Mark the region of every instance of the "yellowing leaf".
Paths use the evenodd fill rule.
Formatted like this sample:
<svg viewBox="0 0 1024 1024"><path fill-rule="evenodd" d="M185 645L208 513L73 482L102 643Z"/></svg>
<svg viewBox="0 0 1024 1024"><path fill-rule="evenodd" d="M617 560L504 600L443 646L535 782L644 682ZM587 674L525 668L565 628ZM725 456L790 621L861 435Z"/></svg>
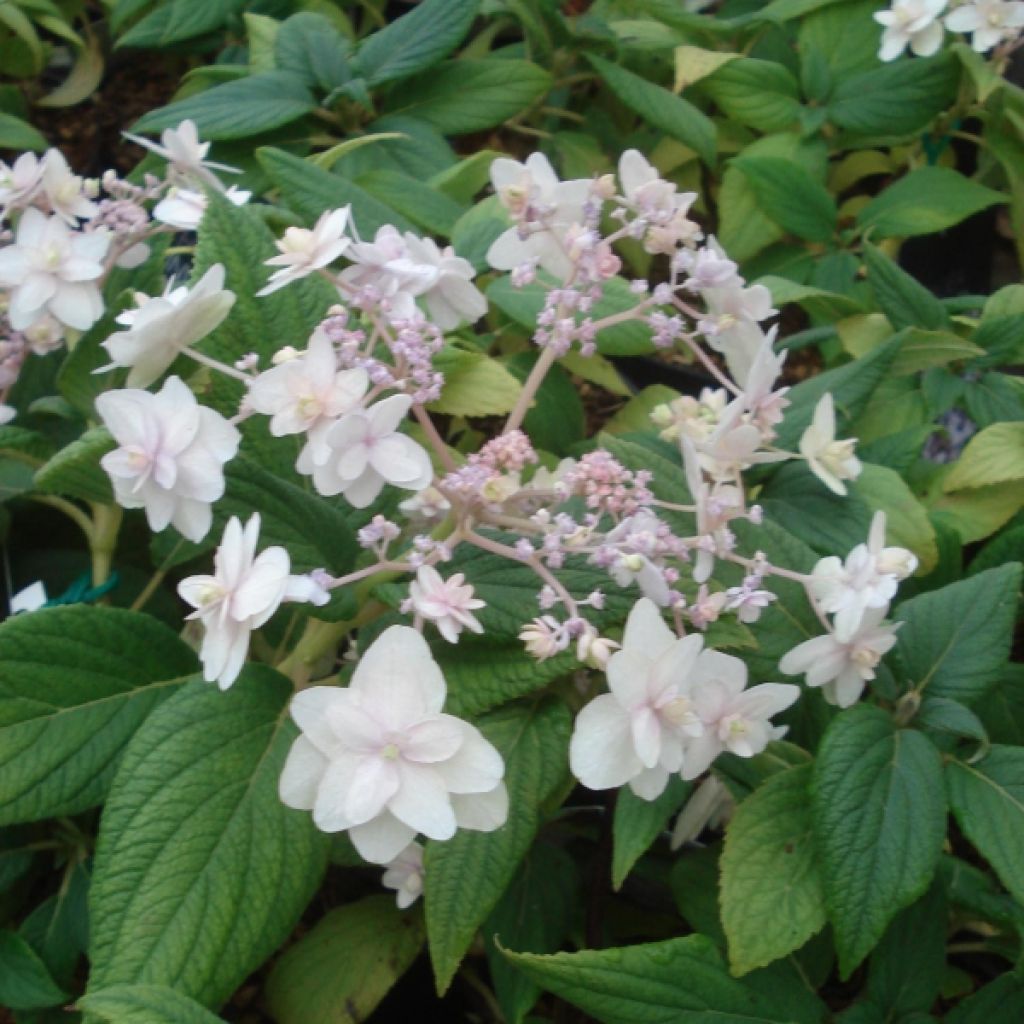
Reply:
<svg viewBox="0 0 1024 1024"><path fill-rule="evenodd" d="M675 47L674 53L675 75L673 90L678 94L686 87L711 74L724 64L741 56L736 53L715 51L687 45Z"/></svg>
<svg viewBox="0 0 1024 1024"><path fill-rule="evenodd" d="M431 411L458 416L484 416L505 414L512 410L522 389L520 382L499 362L481 353L450 348L438 353L434 364L445 376L445 384L440 399L429 407Z"/></svg>
<svg viewBox="0 0 1024 1024"><path fill-rule="evenodd" d="M679 393L664 385L657 384L646 388L632 398L609 420L603 429L609 434L620 434L650 430L652 425L650 419L650 413L656 406L670 402L679 397Z"/></svg>
<svg viewBox="0 0 1024 1024"><path fill-rule="evenodd" d="M859 358L879 345L893 334L893 328L883 313L871 313L848 317L838 322L836 326L843 348L853 356Z"/></svg>
<svg viewBox="0 0 1024 1024"><path fill-rule="evenodd" d="M1014 422L1000 422L986 428L970 440L959 460L943 483L943 490L948 493L968 488L978 488L990 485L1024 480L1024 423Z"/></svg>
<svg viewBox="0 0 1024 1024"><path fill-rule="evenodd" d="M942 514L942 518L956 530L963 544L972 543L989 536L1012 518L1024 505L1024 480L966 489L945 495L932 505L932 511Z"/></svg>

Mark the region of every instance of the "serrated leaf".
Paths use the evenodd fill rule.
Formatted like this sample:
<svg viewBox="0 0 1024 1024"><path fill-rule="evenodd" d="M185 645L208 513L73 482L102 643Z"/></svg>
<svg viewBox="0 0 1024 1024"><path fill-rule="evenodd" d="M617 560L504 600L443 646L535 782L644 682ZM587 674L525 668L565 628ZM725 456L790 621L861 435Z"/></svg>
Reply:
<svg viewBox="0 0 1024 1024"><path fill-rule="evenodd" d="M158 132L178 125L185 119L193 119L202 138L212 140L244 139L296 121L316 108L316 102L302 78L292 73L281 71L268 71L251 75L241 80L225 82L202 92L177 101L146 114L133 125L134 132Z"/></svg>
<svg viewBox="0 0 1024 1024"><path fill-rule="evenodd" d="M542 955L503 950L505 956L537 984L565 999L605 1024L784 1024L793 1024L794 1019L780 998L763 994L730 976L710 938L697 934L660 942L609 949Z"/></svg>
<svg viewBox="0 0 1024 1024"><path fill-rule="evenodd" d="M113 1024L219 1024L221 1019L208 1011L201 1005L170 986L158 985L125 985L110 986L83 996L76 1005L89 1014L90 1018Z"/></svg>
<svg viewBox="0 0 1024 1024"><path fill-rule="evenodd" d="M126 751L101 819L90 900L90 993L115 984L142 983L167 984L207 1006L218 1006L288 935L317 887L326 862L328 838L315 830L309 817L283 807L277 794L278 778L296 731L285 713L292 688L286 679L263 666L249 665L227 693L202 682L187 686L150 716Z"/></svg>
<svg viewBox="0 0 1024 1024"><path fill-rule="evenodd" d="M456 416L485 416L506 414L513 409L523 386L501 363L483 353L448 347L437 354L434 360L434 367L445 375L445 383L440 398L429 406L429 411Z"/></svg>
<svg viewBox="0 0 1024 1024"><path fill-rule="evenodd" d="M326 210L351 204L353 219L362 237L371 237L383 224L392 224L402 231L412 231L416 228L411 221L355 184L291 153L271 147L261 147L256 153L259 164L280 192L284 203L312 223ZM290 291L292 286L275 294Z"/></svg>
<svg viewBox="0 0 1024 1024"><path fill-rule="evenodd" d="M652 801L639 798L627 787L623 786L616 797L612 828L613 851L611 872L613 889L619 890L635 864L647 851L660 834L665 831L675 813L679 811L693 789L693 785L682 781L679 777L672 777L662 795Z"/></svg>
<svg viewBox="0 0 1024 1024"><path fill-rule="evenodd" d="M858 705L837 716L825 733L815 764L811 789L813 824L829 917L834 929L841 976L847 978L878 941L894 915L921 895L932 880L945 835L946 810L939 752L921 732L897 729L890 715L875 706Z"/></svg>
<svg viewBox="0 0 1024 1024"><path fill-rule="evenodd" d="M197 670L196 656L168 628L150 617L118 609L78 605L71 607L46 609L6 620L0 629L0 824L78 813L102 801L124 746L152 710Z"/></svg>
<svg viewBox="0 0 1024 1024"><path fill-rule="evenodd" d="M825 926L824 893L814 844L808 793L812 767L804 764L774 775L739 805L727 829L720 867L721 916L728 941L730 962L733 972L739 975L764 966L796 950Z"/></svg>
<svg viewBox="0 0 1024 1024"><path fill-rule="evenodd" d="M450 237L455 224L465 211L465 207L422 181L402 172L382 168L358 177L357 184L367 192L406 216L424 231L446 238Z"/></svg>
<svg viewBox="0 0 1024 1024"><path fill-rule="evenodd" d="M943 492L1016 481L1024 479L1024 422L1003 422L991 425L972 437L943 483Z"/></svg>
<svg viewBox="0 0 1024 1024"><path fill-rule="evenodd" d="M953 760L947 763L946 773L951 808L964 834L994 869L1000 880L1019 903L1024 903L1024 749L996 744L983 760L974 764Z"/></svg>
<svg viewBox="0 0 1024 1024"><path fill-rule="evenodd" d="M776 62L745 57L726 64L701 82L700 89L707 92L718 106L732 119L766 133L787 131L798 120L801 108L797 81L786 67Z"/></svg>
<svg viewBox="0 0 1024 1024"><path fill-rule="evenodd" d="M203 35L220 27L241 5L240 0L173 0L169 3L158 5L117 39L117 47L135 47L156 48Z"/></svg>
<svg viewBox="0 0 1024 1024"><path fill-rule="evenodd" d="M493 832L461 831L447 843L428 842L425 860L425 910L428 940L438 992L446 991L477 930L497 903L534 838L539 823L541 804L560 788L567 772L567 749L571 722L566 706L558 700L531 707L517 707L498 712L478 722L480 729L504 756L511 812L505 825Z"/></svg>
<svg viewBox="0 0 1024 1024"><path fill-rule="evenodd" d="M864 258L870 284L880 307L896 330L908 327L917 327L932 330L948 330L951 326L948 314L940 302L922 285L899 267L880 250L865 242L864 249Z"/></svg>
<svg viewBox="0 0 1024 1024"><path fill-rule="evenodd" d="M710 118L687 100L656 84L619 66L590 53L587 58L615 96L648 123L688 146L710 167L716 162L717 130Z"/></svg>
<svg viewBox="0 0 1024 1024"><path fill-rule="evenodd" d="M110 479L100 465L100 459L117 446L107 427L97 427L91 429L52 456L34 475L34 488L44 493L65 495L103 504L113 503L113 492Z"/></svg>
<svg viewBox="0 0 1024 1024"><path fill-rule="evenodd" d="M349 59L352 44L324 15L311 11L301 11L290 16L281 23L273 43L273 56L277 68L301 76L310 87L316 86L327 92L347 82L352 76Z"/></svg>
<svg viewBox="0 0 1024 1024"><path fill-rule="evenodd" d="M387 115L398 114L425 122L446 135L462 135L495 127L531 106L549 91L553 80L549 72L536 64L523 60L494 58L486 60L461 59L444 63L425 74L407 82L388 97Z"/></svg>
<svg viewBox="0 0 1024 1024"><path fill-rule="evenodd" d="M835 234L838 213L835 201L825 187L811 177L799 164L772 157L741 156L733 161L749 181L760 208L767 216L787 231L809 241L826 242Z"/></svg>
<svg viewBox="0 0 1024 1024"><path fill-rule="evenodd" d="M1010 654L1021 581L1021 563L1010 563L901 602L897 607L894 617L904 622L898 633L897 651L911 688L934 697L943 697L969 704L983 696L998 680Z"/></svg>
<svg viewBox="0 0 1024 1024"><path fill-rule="evenodd" d="M861 230L871 230L876 237L909 237L941 231L990 206L1006 202L1006 197L1001 193L986 187L949 168L933 166L918 168L885 189L860 210L856 219Z"/></svg>
<svg viewBox="0 0 1024 1024"><path fill-rule="evenodd" d="M367 1019L387 992L417 957L423 945L423 924L418 913L398 910L391 895L374 895L329 911L313 928L283 954L266 981L265 994L268 1008L277 1024L356 1024Z"/></svg>
<svg viewBox="0 0 1024 1024"><path fill-rule="evenodd" d="M479 7L479 0L423 0L415 9L390 23L364 40L355 59L356 68L372 87L405 78L437 63L455 49L467 33Z"/></svg>

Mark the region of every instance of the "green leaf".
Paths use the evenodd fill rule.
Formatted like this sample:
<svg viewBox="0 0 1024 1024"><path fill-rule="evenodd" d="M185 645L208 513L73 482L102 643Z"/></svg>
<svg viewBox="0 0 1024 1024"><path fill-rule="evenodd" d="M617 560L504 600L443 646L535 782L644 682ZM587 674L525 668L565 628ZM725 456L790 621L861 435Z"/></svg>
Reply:
<svg viewBox="0 0 1024 1024"><path fill-rule="evenodd" d="M899 333L900 348L892 366L892 375L899 376L913 374L932 367L945 365L951 362L970 360L984 354L984 350L977 345L948 331L929 331L907 326Z"/></svg>
<svg viewBox="0 0 1024 1024"><path fill-rule="evenodd" d="M614 95L630 109L650 124L693 149L708 166L713 166L716 160L717 132L711 119L688 101L636 74L592 54L587 57Z"/></svg>
<svg viewBox="0 0 1024 1024"><path fill-rule="evenodd" d="M522 390L519 380L499 362L483 353L448 347L437 354L433 366L445 374L445 383L440 398L428 407L434 412L456 416L485 416L506 414L512 410Z"/></svg>
<svg viewBox="0 0 1024 1024"><path fill-rule="evenodd" d="M976 182L949 168L934 166L916 169L888 187L861 209L857 216L857 224L864 231L870 230L875 237L908 237L941 231L990 206L1006 202L1005 196Z"/></svg>
<svg viewBox="0 0 1024 1024"><path fill-rule="evenodd" d="M991 425L972 437L949 474L943 481L943 491L949 492L966 488L979 487L1024 479L1024 422L1001 422Z"/></svg>
<svg viewBox="0 0 1024 1024"><path fill-rule="evenodd" d="M816 760L811 790L813 823L829 917L834 929L841 976L846 979L879 940L893 915L919 897L931 882L945 835L945 804L939 752L922 733L897 729L890 715L876 707L858 705L838 715L826 731Z"/></svg>
<svg viewBox="0 0 1024 1024"><path fill-rule="evenodd" d="M383 168L361 176L357 180L357 184L369 194L406 216L420 228L432 234L449 238L456 223L465 211L465 207L422 181L404 173Z"/></svg>
<svg viewBox="0 0 1024 1024"><path fill-rule="evenodd" d="M896 62L846 78L838 83L827 109L829 120L838 127L858 136L902 137L920 131L952 101L959 79L958 63L952 55L943 53L930 58Z"/></svg>
<svg viewBox="0 0 1024 1024"><path fill-rule="evenodd" d="M189 118L195 122L202 138L216 140L244 139L293 122L315 109L316 102L302 78L289 72L271 71L251 75L241 80L227 82L148 113L133 125L133 132L159 132Z"/></svg>
<svg viewBox="0 0 1024 1024"><path fill-rule="evenodd" d="M354 223L362 236L371 237L383 224L392 224L402 231L415 231L415 225L411 221L352 182L285 151L271 147L262 147L256 151L257 161L276 187L280 189L283 202L312 224L326 210L351 204ZM290 291L294 285L281 291Z"/></svg>
<svg viewBox="0 0 1024 1024"><path fill-rule="evenodd" d="M171 0L170 4L160 4L117 39L116 47L161 48L173 43L204 35L222 26L232 14L242 6L240 0Z"/></svg>
<svg viewBox="0 0 1024 1024"><path fill-rule="evenodd" d="M425 911L429 947L439 994L447 989L476 932L498 902L534 838L539 823L541 805L562 786L567 772L567 748L571 723L566 705L558 700L531 707L517 707L494 713L478 723L485 736L495 745L505 759L510 811L508 822L494 833L462 830L448 843L428 842L425 861Z"/></svg>
<svg viewBox="0 0 1024 1024"><path fill-rule="evenodd" d="M1024 748L994 745L983 761L973 764L952 760L948 763L946 773L950 804L957 822L969 840L990 864L1003 884L1019 903L1024 903Z"/></svg>
<svg viewBox="0 0 1024 1024"><path fill-rule="evenodd" d="M123 748L149 713L197 669L196 657L169 629L152 618L119 609L80 605L43 610L8 619L0 628L0 824L78 813L102 801Z"/></svg>
<svg viewBox="0 0 1024 1024"><path fill-rule="evenodd" d="M316 87L327 92L348 81L353 75L348 59L351 52L351 43L324 15L309 11L300 11L284 20L279 27L274 43L274 60L277 68L302 78L309 87Z"/></svg>
<svg viewBox="0 0 1024 1024"><path fill-rule="evenodd" d="M402 79L436 64L454 50L466 35L477 13L480 0L424 0L414 10L395 20L363 41L355 60L356 69L372 87Z"/></svg>
<svg viewBox="0 0 1024 1024"><path fill-rule="evenodd" d="M655 840L666 830L672 817L677 813L692 791L693 785L673 776L663 793L653 801L638 798L628 787L621 787L616 798L612 829L613 844L612 873L612 889L619 890L635 864L644 855Z"/></svg>
<svg viewBox="0 0 1024 1024"><path fill-rule="evenodd" d="M568 934L576 911L581 879L574 858L561 848L537 842L527 855L516 877L483 925L489 967L496 996L509 1024L519 1024L540 996L540 988L509 964L496 944L513 945L533 953L550 953L558 950Z"/></svg>
<svg viewBox="0 0 1024 1024"><path fill-rule="evenodd" d="M945 1018L946 1024L1013 1024L1024 1016L1024 981L1014 972L1007 972L988 983L951 1010Z"/></svg>
<svg viewBox="0 0 1024 1024"><path fill-rule="evenodd" d="M110 479L99 463L102 456L114 449L116 444L106 427L96 427L87 431L80 437L58 452L35 472L34 487L44 493L65 495L103 504L113 503L113 492Z"/></svg>
<svg viewBox="0 0 1024 1024"><path fill-rule="evenodd" d="M0 1006L12 1010L31 1010L60 1005L68 999L67 995L55 983L41 960L24 939L12 931L0 930Z"/></svg>
<svg viewBox="0 0 1024 1024"><path fill-rule="evenodd" d="M124 984L110 986L83 996L76 1005L94 1018L112 1024L219 1024L220 1019L193 1000L170 986L150 984Z"/></svg>
<svg viewBox="0 0 1024 1024"><path fill-rule="evenodd" d="M706 91L728 117L763 133L782 132L792 127L800 115L799 89L796 78L780 63L752 58L742 58L724 65L700 83L700 91Z"/></svg>
<svg viewBox="0 0 1024 1024"><path fill-rule="evenodd" d="M849 296L819 288L797 283L786 278L772 275L767 275L752 283L760 284L768 288L772 295L773 304L781 306L791 303L800 304L812 317L820 317L826 321L858 314L863 308L859 302ZM736 166L744 166L741 160Z"/></svg>
<svg viewBox="0 0 1024 1024"><path fill-rule="evenodd" d="M917 596L898 604L895 616L905 622L899 631L897 650L911 688L932 696L944 697L968 704L980 698L997 682L1009 656L1021 583L1021 563L1011 563Z"/></svg>
<svg viewBox="0 0 1024 1024"><path fill-rule="evenodd" d="M78 961L86 950L88 939L88 923L87 900L91 866L88 862L80 861L66 869L59 890L35 907L19 926L19 934L40 957L54 981L61 987L73 987Z"/></svg>
<svg viewBox="0 0 1024 1024"><path fill-rule="evenodd" d="M795 1018L781 1005L782 997L761 993L730 976L710 938L697 934L660 942L609 949L542 955L503 950L505 957L539 985L571 1003L604 1024L774 1024L793 1024Z"/></svg>
<svg viewBox="0 0 1024 1024"><path fill-rule="evenodd" d="M950 319L941 303L922 285L874 246L864 243L864 258L869 280L879 306L896 330L908 327L916 327L934 330L951 329Z"/></svg>
<svg viewBox="0 0 1024 1024"><path fill-rule="evenodd" d="M398 911L391 895L374 895L329 911L307 934L286 950L266 981L265 992L267 1007L277 1024L356 1024L367 1019L387 992L415 960L423 944L423 928L419 913Z"/></svg>
<svg viewBox="0 0 1024 1024"><path fill-rule="evenodd" d="M560 365L554 365L545 375L523 422L523 427L536 449L567 457L578 443L583 442L586 432L586 414L579 389ZM517 352L506 359L505 364L515 377L524 383L539 357L539 350ZM589 358L580 356L582 361L587 362Z"/></svg>
<svg viewBox="0 0 1024 1024"><path fill-rule="evenodd" d="M747 176L762 211L786 230L806 240L822 242L828 241L834 235L838 213L835 201L826 189L797 164L777 158L748 156L736 158L733 162Z"/></svg>
<svg viewBox="0 0 1024 1024"><path fill-rule="evenodd" d="M495 127L529 107L550 90L553 80L549 72L536 64L525 60L505 59L474 60L460 59L439 65L430 72L405 83L388 98L387 113L413 117L425 122L445 135L462 135Z"/></svg>
<svg viewBox="0 0 1024 1024"><path fill-rule="evenodd" d="M48 141L31 124L11 114L0 111L0 149L7 149L19 151L28 150L42 151L48 148Z"/></svg>
<svg viewBox="0 0 1024 1024"><path fill-rule="evenodd" d="M522 288L514 288L507 274L495 279L487 288L485 293L490 303L532 333L537 328L537 317L543 308L549 280L540 281ZM604 328L597 333L596 341L599 352L604 355L615 356L645 355L654 351L650 329L642 322L633 320ZM638 299L630 290L627 282L619 277L605 282L603 297L593 305L589 315L596 321L608 316L634 309L638 304Z"/></svg>
<svg viewBox="0 0 1024 1024"><path fill-rule="evenodd" d="M730 966L737 976L766 965L798 949L826 925L822 882L815 852L808 791L812 766L802 765L774 775L746 799L741 802L726 831L720 879L722 921L728 939Z"/></svg>
<svg viewBox="0 0 1024 1024"><path fill-rule="evenodd" d="M284 808L278 796L278 778L296 730L285 712L292 689L288 680L262 666L249 665L227 693L200 682L185 688L151 715L126 752L102 816L90 902L90 993L123 982L167 984L210 1007L219 1004L287 938L320 881L327 857L328 838L315 830L308 815Z"/></svg>

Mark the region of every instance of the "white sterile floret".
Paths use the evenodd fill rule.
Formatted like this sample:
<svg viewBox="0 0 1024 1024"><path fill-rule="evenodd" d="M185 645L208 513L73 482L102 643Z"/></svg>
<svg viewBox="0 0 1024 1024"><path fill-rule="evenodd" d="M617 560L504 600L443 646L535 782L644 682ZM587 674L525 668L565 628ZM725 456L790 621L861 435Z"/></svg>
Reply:
<svg viewBox="0 0 1024 1024"><path fill-rule="evenodd" d="M663 621L656 605L646 597L635 604L627 621L621 649L610 656L607 663L608 693L595 698L578 714L570 744L570 766L574 775L588 788L602 790L628 784L635 794L651 801L663 792L671 774L679 772L684 763L684 744L703 731L688 694L692 675L702 653L703 639L697 635L678 639Z"/></svg>
<svg viewBox="0 0 1024 1024"><path fill-rule="evenodd" d="M123 133L126 138L168 161L173 176L188 183L205 184L220 191L224 191L224 186L213 171L218 170L230 173L241 173L240 169L206 160L211 142L199 142L197 126L192 120L186 119L175 128L164 130L160 138L160 144L131 133Z"/></svg>
<svg viewBox="0 0 1024 1024"><path fill-rule="evenodd" d="M186 188L172 188L162 200L152 210L154 219L181 230L190 231L197 230L204 215L209 201L206 193ZM227 199L236 206L241 206L248 202L252 194L250 191L242 190L233 185L224 194Z"/></svg>
<svg viewBox="0 0 1024 1024"><path fill-rule="evenodd" d="M415 298L437 283L439 270L435 265L415 261L410 255L407 238L416 236L402 235L394 225L386 224L377 229L373 242L356 241L348 250L345 256L353 262L340 273L339 280L343 292L365 291L373 295L377 301L386 300L391 319L410 319L416 315Z"/></svg>
<svg viewBox="0 0 1024 1024"><path fill-rule="evenodd" d="M889 606L883 606L866 610L858 628L846 642L842 642L832 633L816 637L802 643L785 655L779 663L780 670L789 675L804 674L806 685L821 688L826 701L842 708L849 707L859 699L868 681L876 677L875 669L882 658L896 643L896 632L901 623L881 625Z"/></svg>
<svg viewBox="0 0 1024 1024"><path fill-rule="evenodd" d="M463 628L480 635L484 628L472 612L486 606L484 601L473 596L475 590L471 584L466 584L464 574L458 572L445 581L433 567L424 565L419 568L415 579L410 583L408 600L402 609L411 611L417 616L434 623L441 634L449 643L456 643Z"/></svg>
<svg viewBox="0 0 1024 1024"><path fill-rule="evenodd" d="M250 633L267 622L283 601L297 601L323 605L330 596L308 576L290 575L290 558L283 547L273 546L256 555L260 523L259 515L254 513L243 530L238 517L231 517L225 529L222 541L215 554L214 575L197 575L182 580L178 587L179 595L196 610L187 617L201 621L205 631L200 653L205 679L210 682L216 681L222 691L230 687L241 671L247 653Z"/></svg>
<svg viewBox="0 0 1024 1024"><path fill-rule="evenodd" d="M443 712L446 684L423 636L407 626L393 626L385 630L360 658L348 688L314 686L295 695L290 712L303 733L291 747L279 784L280 797L287 806L312 811L315 825L325 832L348 831L356 850L371 863L388 864L420 833L433 840L450 840L459 827L492 832L507 819L508 803L502 757L474 726Z"/></svg>
<svg viewBox="0 0 1024 1024"><path fill-rule="evenodd" d="M328 265L338 259L352 243L346 234L351 208L346 206L340 209L325 211L311 230L298 227L287 228L282 239L274 241L280 253L264 262L268 265L282 268L272 273L264 287L256 295L265 296Z"/></svg>
<svg viewBox="0 0 1024 1024"><path fill-rule="evenodd" d="M957 7L946 16L945 25L950 31L972 33L971 45L976 52L983 53L1005 41L1011 40L1018 36L1024 26L1024 3L1019 0L974 0Z"/></svg>
<svg viewBox="0 0 1024 1024"><path fill-rule="evenodd" d="M250 385L247 401L249 407L259 413L271 416L270 431L275 437L306 432L311 456L314 460L329 454L323 439L337 418L357 407L369 389L369 375L361 366L339 371L333 343L323 331L316 330L311 337L306 351L282 362L261 374Z"/></svg>
<svg viewBox="0 0 1024 1024"><path fill-rule="evenodd" d="M671 591L661 567L650 557L657 551L659 520L649 510L641 509L635 514L624 519L607 534L605 541L608 548L617 548L617 555L608 567L609 574L618 586L627 587L635 583L644 596L660 606L666 606L671 598Z"/></svg>
<svg viewBox="0 0 1024 1024"><path fill-rule="evenodd" d="M878 55L880 60L888 62L898 58L908 46L914 54L925 57L936 53L942 44L944 30L939 16L947 5L947 0L893 0L891 10L876 12L873 16L878 23L885 26Z"/></svg>
<svg viewBox="0 0 1024 1024"><path fill-rule="evenodd" d="M22 154L10 165L0 161L0 212L15 206L25 205L31 200L41 185L44 169L44 162L33 153L27 152Z"/></svg>
<svg viewBox="0 0 1024 1024"><path fill-rule="evenodd" d="M405 238L409 259L419 266L434 269L434 279L421 294L432 321L443 330L451 330L464 323L474 323L487 312L487 300L472 282L475 272L469 261L457 256L451 245L442 249L430 238L421 238L406 231Z"/></svg>
<svg viewBox="0 0 1024 1024"><path fill-rule="evenodd" d="M832 395L826 391L816 406L812 422L800 438L799 449L812 472L836 495L846 496L847 490L843 481L857 479L863 466L855 454L856 439L837 440L835 436L836 424Z"/></svg>
<svg viewBox="0 0 1024 1024"><path fill-rule="evenodd" d="M14 243L0 249L0 286L10 290L10 302L7 315L14 330L25 330L48 312L67 326L84 331L93 325L103 313L104 305L98 282L104 271L103 263L109 244L109 236L103 232L84 233L72 231L60 217L46 215L33 207L24 211L19 220Z"/></svg>
<svg viewBox="0 0 1024 1024"><path fill-rule="evenodd" d="M406 909L414 903L422 893L424 881L423 847L420 843L413 841L389 862L381 880L384 886L396 892L396 904L399 909Z"/></svg>
<svg viewBox="0 0 1024 1024"><path fill-rule="evenodd" d="M631 149L624 152L620 158L618 172L626 201L646 225L643 241L644 247L650 253L672 253L680 242L691 241L701 236L698 225L686 216L697 197L695 192L678 193L674 183L662 179L656 170L638 150Z"/></svg>
<svg viewBox="0 0 1024 1024"><path fill-rule="evenodd" d="M718 828L730 817L735 805L732 795L726 786L712 774L699 783L680 813L674 825L669 847L674 851L678 849L686 843L696 840L707 827Z"/></svg>
<svg viewBox="0 0 1024 1024"><path fill-rule="evenodd" d="M98 205L85 194L85 187L82 177L73 174L63 154L58 149L51 149L44 154L41 187L51 212L73 228L78 226L79 219L88 220L95 216Z"/></svg>
<svg viewBox="0 0 1024 1024"><path fill-rule="evenodd" d="M810 593L824 611L835 615L834 626L837 639L844 644L851 641L869 608L877 609L886 607L896 593L898 583L912 574L917 568L918 560L909 550L898 547L885 547L885 513L880 511L874 514L867 543L858 545L850 552L844 561L835 556L826 557L815 565L809 586Z"/></svg>
<svg viewBox="0 0 1024 1024"><path fill-rule="evenodd" d="M124 508L144 508L150 528L157 533L172 524L185 538L198 542L208 533L212 520L211 504L224 496L223 465L236 455L241 437L237 429L218 413L200 405L188 387L178 377L170 377L156 394L134 389L107 391L96 398L96 409L120 447L102 457L101 464L112 480L116 501Z"/></svg>
<svg viewBox="0 0 1024 1024"><path fill-rule="evenodd" d="M428 453L418 444L397 430L413 403L408 395L394 395L369 407L350 412L332 424L324 435L322 449L314 451L308 444L300 454L295 467L301 473L312 476L315 489L324 496L342 494L354 507L364 508L373 502L387 483L413 492L421 490L432 481L433 471Z"/></svg>
<svg viewBox="0 0 1024 1024"><path fill-rule="evenodd" d="M560 182L549 161L543 154L534 153L523 163L504 157L495 159L491 166L491 181L500 201L515 224L494 241L487 252L486 259L496 269L510 271L526 263L538 264L556 277L565 278L573 266L563 244L565 232L571 225L583 222L583 208L590 196L592 183L588 178Z"/></svg>
<svg viewBox="0 0 1024 1024"><path fill-rule="evenodd" d="M126 383L129 388L145 388L159 378L171 365L183 349L206 336L224 321L235 302L235 294L223 288L225 276L224 265L214 264L191 289L185 286L174 288L169 284L163 296L152 297L136 293L137 308L125 311L115 319L129 330L112 333L102 344L112 359L112 363L93 372L101 372L116 367L131 367Z"/></svg>
<svg viewBox="0 0 1024 1024"><path fill-rule="evenodd" d="M747 667L741 659L711 650L703 652L697 662L691 679L690 696L693 708L703 728L701 734L688 742L681 775L688 780L701 775L721 753L727 752L748 759L762 752L769 742L784 735L786 728L773 726L770 719L795 703L801 693L799 687L791 684L765 683L747 689Z"/></svg>

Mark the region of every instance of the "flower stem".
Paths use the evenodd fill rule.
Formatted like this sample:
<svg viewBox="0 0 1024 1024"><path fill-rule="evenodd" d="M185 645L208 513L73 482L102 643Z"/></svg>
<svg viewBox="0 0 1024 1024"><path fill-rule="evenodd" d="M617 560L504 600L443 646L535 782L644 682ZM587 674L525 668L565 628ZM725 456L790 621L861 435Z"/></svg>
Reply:
<svg viewBox="0 0 1024 1024"><path fill-rule="evenodd" d="M123 511L119 505L92 504L93 517L90 544L92 563L92 583L95 588L106 582L109 576L119 530L123 517Z"/></svg>
<svg viewBox="0 0 1024 1024"><path fill-rule="evenodd" d="M514 407L503 429L503 433L507 434L520 428L531 405L537 391L557 358L554 347L549 346L543 349L530 372Z"/></svg>

